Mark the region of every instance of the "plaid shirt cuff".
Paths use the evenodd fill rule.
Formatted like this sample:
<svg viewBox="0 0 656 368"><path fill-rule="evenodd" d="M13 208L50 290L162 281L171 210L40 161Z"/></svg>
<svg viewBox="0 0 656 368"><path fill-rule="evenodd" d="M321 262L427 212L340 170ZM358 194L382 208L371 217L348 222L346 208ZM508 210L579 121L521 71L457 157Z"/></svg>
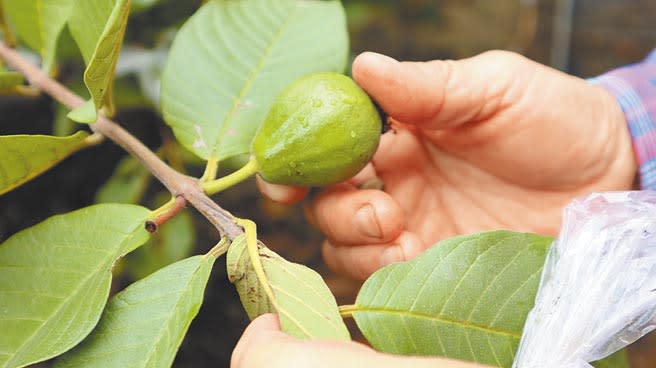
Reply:
<svg viewBox="0 0 656 368"><path fill-rule="evenodd" d="M640 185L642 189L656 189L656 48L645 60L639 63L612 70L600 76L588 80L602 87L615 96L625 115L633 142L634 150L639 167Z"/></svg>

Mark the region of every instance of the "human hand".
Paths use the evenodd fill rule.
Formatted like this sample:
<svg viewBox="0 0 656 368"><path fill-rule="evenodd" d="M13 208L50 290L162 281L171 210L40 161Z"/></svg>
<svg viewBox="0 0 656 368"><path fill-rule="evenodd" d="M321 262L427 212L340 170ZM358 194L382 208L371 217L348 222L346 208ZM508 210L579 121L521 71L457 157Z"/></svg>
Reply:
<svg viewBox="0 0 656 368"><path fill-rule="evenodd" d="M501 228L555 235L560 227L561 209L575 197L594 191L626 190L631 188L637 168L624 116L614 98L601 88L509 52L492 51L467 59L455 61L399 62L379 54L363 53L353 63L353 77L392 118L396 133L390 132L382 136L379 148L370 165L349 182L330 187L315 199L309 212L312 221L327 237L323 250L325 261L335 270L361 280L388 263L410 259L438 240L461 234ZM270 185L257 178L261 191L274 200L289 203L302 199L307 190ZM357 186L373 177L381 178L385 190L358 190Z"/></svg>
<svg viewBox="0 0 656 368"><path fill-rule="evenodd" d="M231 361L231 368L294 368L298 367L329 368L358 368L363 367L396 368L410 367L417 368L485 368L481 365L461 362L448 359L416 357L402 357L379 353L359 343L342 341L322 340L309 341L297 339L281 332L277 316L272 314L267 314L259 317L252 322L244 332L233 353Z"/></svg>

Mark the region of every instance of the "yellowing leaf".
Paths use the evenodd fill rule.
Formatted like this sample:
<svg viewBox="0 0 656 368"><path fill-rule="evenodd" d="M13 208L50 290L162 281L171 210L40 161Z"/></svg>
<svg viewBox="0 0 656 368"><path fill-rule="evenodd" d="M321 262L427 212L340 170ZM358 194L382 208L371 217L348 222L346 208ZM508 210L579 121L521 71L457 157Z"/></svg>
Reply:
<svg viewBox="0 0 656 368"><path fill-rule="evenodd" d="M17 233L0 245L0 368L23 367L58 355L71 348L83 339L98 322L109 293L113 264L118 258L142 244L149 238L143 225L150 212L147 208L130 205L103 204L89 207L63 215L54 216L37 225Z"/></svg>
<svg viewBox="0 0 656 368"><path fill-rule="evenodd" d="M37 176L67 157L85 146L84 139L89 135L85 132L79 132L67 137L59 137L39 135L22 135L0 136L0 194L6 193Z"/></svg>
<svg viewBox="0 0 656 368"><path fill-rule="evenodd" d="M79 122L94 123L97 117L97 110L106 105L110 114L114 113L112 90L116 65L120 51L130 9L130 0L87 0L75 2L68 24L72 35L79 47L87 66L84 75L84 81L91 95L92 108L87 104L69 114L70 118Z"/></svg>
<svg viewBox="0 0 656 368"><path fill-rule="evenodd" d="M43 68L48 71L52 68L56 54L57 42L62 31L70 14L72 0L2 0L2 5L9 20L16 30L19 37L31 48L38 52L43 59Z"/></svg>
<svg viewBox="0 0 656 368"><path fill-rule="evenodd" d="M341 317L334 297L319 274L307 267L287 261L274 252L263 246L259 247L260 258L270 287L275 298L273 302L268 299L254 271L247 252L245 237L241 236L233 241L229 249L227 257L227 269L230 280L236 287L243 305L248 315L252 319L261 314L273 312L279 315L282 330L291 335L304 339L314 339L318 338L348 340L350 337Z"/></svg>

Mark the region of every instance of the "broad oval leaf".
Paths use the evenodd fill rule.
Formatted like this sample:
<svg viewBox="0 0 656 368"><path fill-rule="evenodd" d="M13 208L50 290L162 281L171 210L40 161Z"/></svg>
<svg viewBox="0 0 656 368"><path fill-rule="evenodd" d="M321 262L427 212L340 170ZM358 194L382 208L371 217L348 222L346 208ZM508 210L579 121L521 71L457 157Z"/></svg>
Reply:
<svg viewBox="0 0 656 368"><path fill-rule="evenodd" d="M364 284L357 297L353 317L368 341L378 350L391 353L409 355L438 355L502 367L510 367L520 338L525 319L533 304L547 250L553 239L549 237L503 231L497 231L453 238L440 242L410 262L390 265L374 273Z"/></svg>
<svg viewBox="0 0 656 368"><path fill-rule="evenodd" d="M83 1L76 1L70 16L68 23L71 35L76 42L81 52L87 67L84 74L84 80L92 99L86 104L72 111L68 116L73 120L84 123L92 123L96 121L97 115L97 110L104 106L109 110L109 115L113 114L114 107L112 93L115 70L122 44L130 8L130 0L87 0Z"/></svg>
<svg viewBox="0 0 656 368"><path fill-rule="evenodd" d="M369 342L379 351L407 355L435 355L477 362L499 367L511 367L526 317L533 306L546 253L554 238L506 231L496 231L452 238L438 243L410 262L390 265L374 273L364 284L352 309L354 319ZM597 367L627 368L627 353L623 350L593 364Z"/></svg>
<svg viewBox="0 0 656 368"><path fill-rule="evenodd" d="M58 39L67 22L71 10L72 0L2 0L2 5L10 22L14 27L19 37L31 48L39 53L43 59L43 69L50 70L53 66L55 59Z"/></svg>
<svg viewBox="0 0 656 368"><path fill-rule="evenodd" d="M286 0L219 1L212 0L186 22L175 38L162 77L161 105L165 120L172 127L177 139L187 148L203 159L222 159L249 152L252 138L275 97L283 87L301 76L318 71L343 71L347 62L348 44L344 11L339 1Z"/></svg>
<svg viewBox="0 0 656 368"><path fill-rule="evenodd" d="M131 205L104 204L89 207L66 214L54 216L35 226L17 233L0 245L0 332L0 368L21 367L56 356L76 345L91 331L98 321L109 294L112 266L117 259L145 242L149 236L142 225L149 214L149 209Z"/></svg>
<svg viewBox="0 0 656 368"><path fill-rule="evenodd" d="M110 299L98 326L84 342L63 356L56 364L55 368L90 367L101 367L166 368L170 367L187 330L202 304L204 292L215 258L211 256L195 256L170 265L133 284Z"/></svg>
<svg viewBox="0 0 656 368"><path fill-rule="evenodd" d="M60 137L40 135L22 135L0 136L0 194L4 194L37 176L75 152L86 146L85 138L89 135L85 132L79 132L73 135L65 137Z"/></svg>
<svg viewBox="0 0 656 368"><path fill-rule="evenodd" d="M227 257L227 267L229 279L236 287L243 305L248 315L252 319L264 313L278 313L282 330L291 335L304 339L324 338L329 339L350 340L350 336L341 317L334 297L319 274L305 266L287 261L274 252L261 245L259 247L260 258L271 289L276 300L272 302L267 296L260 284L250 261L244 236L241 236L234 240L229 249Z"/></svg>

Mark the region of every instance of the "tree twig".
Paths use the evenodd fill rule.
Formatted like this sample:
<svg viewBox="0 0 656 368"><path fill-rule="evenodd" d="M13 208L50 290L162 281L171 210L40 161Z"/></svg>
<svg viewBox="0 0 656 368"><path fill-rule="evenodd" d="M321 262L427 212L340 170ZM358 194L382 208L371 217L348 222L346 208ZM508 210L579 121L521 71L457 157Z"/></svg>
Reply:
<svg viewBox="0 0 656 368"><path fill-rule="evenodd" d="M151 219L146 221L145 226L146 230L151 233L155 233L161 225L168 221L172 218L183 209L185 208L186 204L185 198L181 196L177 196L172 198L168 203L153 212L158 215Z"/></svg>
<svg viewBox="0 0 656 368"><path fill-rule="evenodd" d="M235 218L206 195L196 178L184 175L171 168L139 140L116 123L99 113L96 123L89 125L92 131L103 135L122 147L139 161L175 196L180 196L193 206L215 226L223 236L233 239L243 233L242 228L235 223ZM10 67L24 75L31 85L46 93L59 102L71 109L77 108L85 103L83 99L30 63L14 50L8 47L4 42L0 42L0 56Z"/></svg>

